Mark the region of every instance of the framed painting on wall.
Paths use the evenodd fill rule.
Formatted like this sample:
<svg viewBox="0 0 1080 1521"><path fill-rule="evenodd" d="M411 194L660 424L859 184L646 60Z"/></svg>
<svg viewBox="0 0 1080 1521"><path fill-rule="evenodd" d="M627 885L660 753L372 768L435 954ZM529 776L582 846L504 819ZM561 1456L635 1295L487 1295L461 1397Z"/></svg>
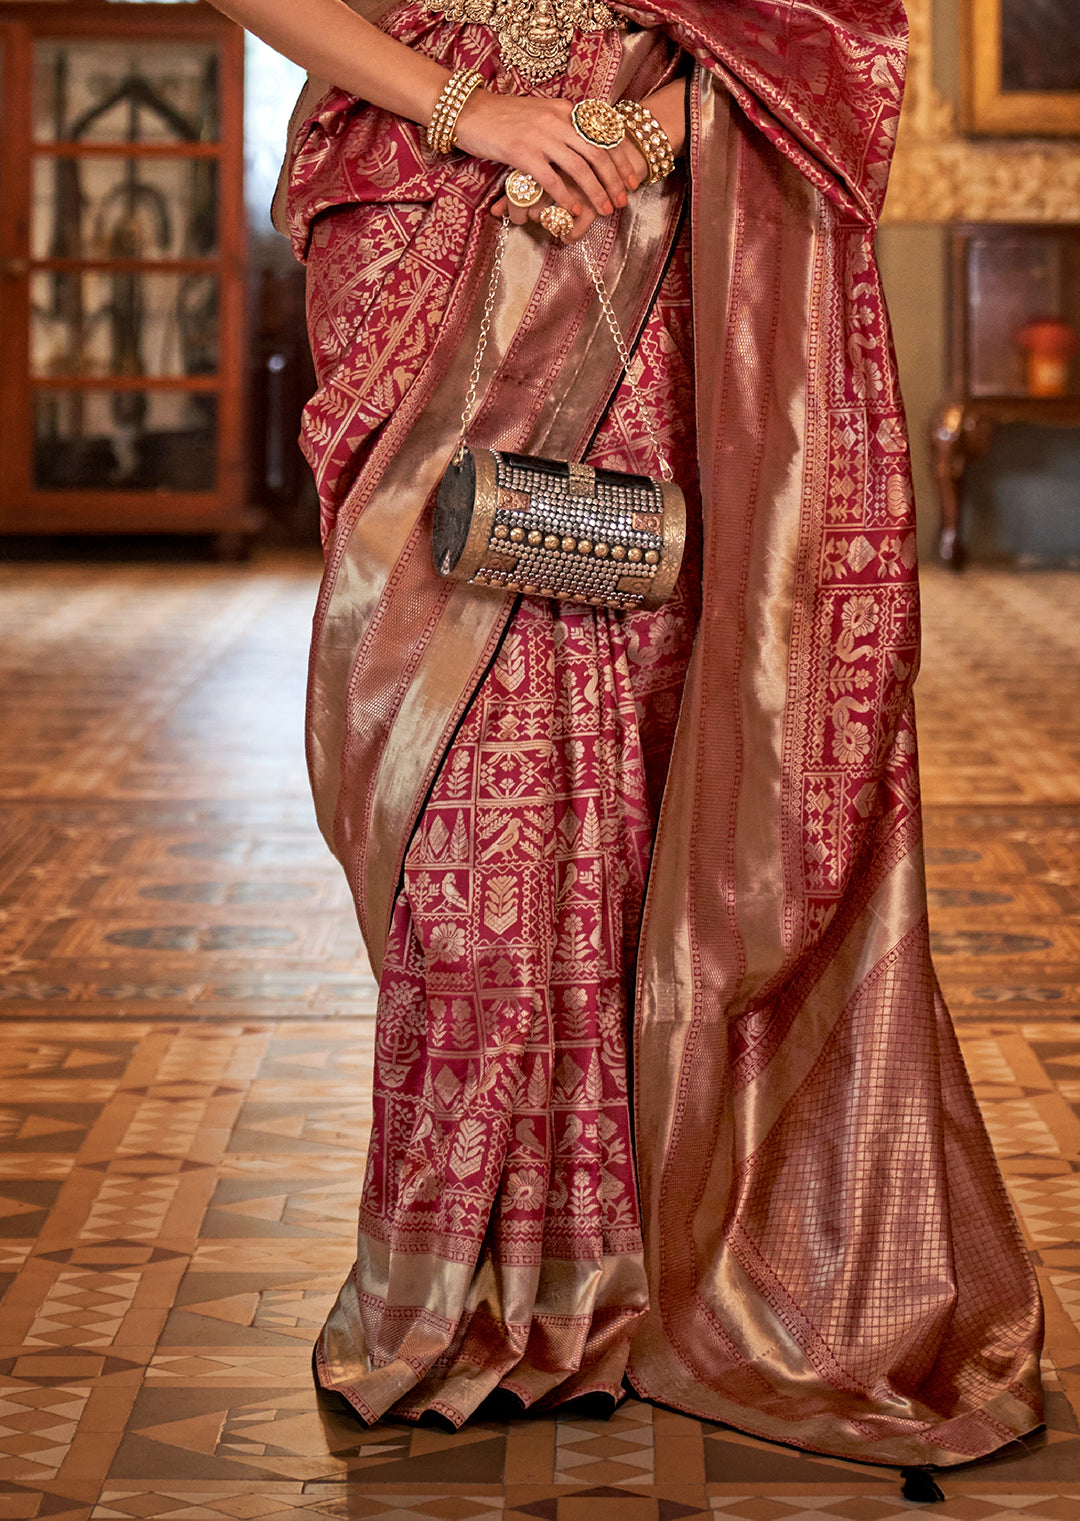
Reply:
<svg viewBox="0 0 1080 1521"><path fill-rule="evenodd" d="M1080 135L1080 3L1076 0L966 0L966 53L965 126L973 133L997 135Z"/></svg>

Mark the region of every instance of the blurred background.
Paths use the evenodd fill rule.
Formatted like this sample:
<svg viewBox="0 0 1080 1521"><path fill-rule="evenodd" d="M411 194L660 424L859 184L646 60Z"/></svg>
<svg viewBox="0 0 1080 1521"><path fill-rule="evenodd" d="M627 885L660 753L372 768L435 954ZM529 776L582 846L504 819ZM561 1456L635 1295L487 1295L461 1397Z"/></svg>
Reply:
<svg viewBox="0 0 1080 1521"><path fill-rule="evenodd" d="M259 545L312 544L316 517L312 482L295 442L301 406L313 383L304 336L302 271L268 215L299 71L196 0L145 4L135 0L2 0L3 128L0 156L0 387L5 425L0 436L0 537L48 535L191 534L228 556ZM908 98L879 246L911 420L924 558L1055 566L1080 564L1080 362L1080 35L1072 0L910 0L911 54Z"/></svg>
<svg viewBox="0 0 1080 1521"><path fill-rule="evenodd" d="M74 0L72 4L0 4L4 70L0 197L0 330L3 336L3 437L0 441L0 533L7 535L197 534L223 555L246 554L256 544L310 544L318 539L313 483L296 445L300 409L314 385L304 331L303 270L270 223L270 206L301 71L196 0L151 4Z"/></svg>

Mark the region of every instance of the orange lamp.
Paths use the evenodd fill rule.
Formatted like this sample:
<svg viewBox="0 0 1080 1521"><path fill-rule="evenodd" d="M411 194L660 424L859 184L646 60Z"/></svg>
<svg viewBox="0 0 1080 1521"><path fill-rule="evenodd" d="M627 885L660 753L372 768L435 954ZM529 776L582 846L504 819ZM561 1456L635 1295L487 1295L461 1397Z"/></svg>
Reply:
<svg viewBox="0 0 1080 1521"><path fill-rule="evenodd" d="M1039 318L1028 322L1018 335L1017 343L1025 355L1027 390L1032 397L1060 397L1070 394L1070 373L1072 360L1080 347L1080 337L1070 324L1059 318Z"/></svg>

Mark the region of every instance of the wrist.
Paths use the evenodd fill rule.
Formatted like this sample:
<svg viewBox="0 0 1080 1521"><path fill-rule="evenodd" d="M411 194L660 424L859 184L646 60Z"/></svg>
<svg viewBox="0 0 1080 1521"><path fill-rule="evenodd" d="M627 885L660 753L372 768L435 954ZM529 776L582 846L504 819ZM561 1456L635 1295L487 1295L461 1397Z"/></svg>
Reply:
<svg viewBox="0 0 1080 1521"><path fill-rule="evenodd" d="M686 121L685 88L682 81L678 80L661 88L642 102L653 113L667 136L675 157L680 157L685 149Z"/></svg>
<svg viewBox="0 0 1080 1521"><path fill-rule="evenodd" d="M655 184L666 178L674 169L676 160L673 147L662 123L652 109L651 101L641 102L625 99L616 103L615 109L625 125L625 141L629 152L637 154L645 165L644 184Z"/></svg>
<svg viewBox="0 0 1080 1521"><path fill-rule="evenodd" d="M471 92L458 115L456 136L460 147L463 132L468 133L470 128L482 120L487 103L492 98L482 84Z"/></svg>
<svg viewBox="0 0 1080 1521"><path fill-rule="evenodd" d="M632 168L635 173L639 187L649 182L650 170L647 159L633 137L628 133L624 140L625 150L630 159Z"/></svg>

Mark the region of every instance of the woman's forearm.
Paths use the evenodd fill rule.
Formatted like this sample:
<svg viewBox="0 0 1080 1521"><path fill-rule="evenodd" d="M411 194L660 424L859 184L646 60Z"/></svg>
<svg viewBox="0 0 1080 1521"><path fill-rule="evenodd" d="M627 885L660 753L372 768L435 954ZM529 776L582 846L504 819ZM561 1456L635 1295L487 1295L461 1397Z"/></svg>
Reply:
<svg viewBox="0 0 1080 1521"><path fill-rule="evenodd" d="M449 76L449 69L385 34L340 0L210 0L222 11L307 71L372 104L419 123L426 123Z"/></svg>
<svg viewBox="0 0 1080 1521"><path fill-rule="evenodd" d="M390 37L340 0L211 0L216 7L306 70L372 105L421 124L429 123L438 98L452 75L447 67ZM587 204L595 214L606 215L627 202L627 191L641 182L644 163L629 147L612 153L580 137L572 123L572 101L540 96L500 94L481 87L470 95L456 121L456 143L464 152L523 171L535 178L554 201L579 217ZM662 91L655 99L678 152L682 134L681 94Z"/></svg>

